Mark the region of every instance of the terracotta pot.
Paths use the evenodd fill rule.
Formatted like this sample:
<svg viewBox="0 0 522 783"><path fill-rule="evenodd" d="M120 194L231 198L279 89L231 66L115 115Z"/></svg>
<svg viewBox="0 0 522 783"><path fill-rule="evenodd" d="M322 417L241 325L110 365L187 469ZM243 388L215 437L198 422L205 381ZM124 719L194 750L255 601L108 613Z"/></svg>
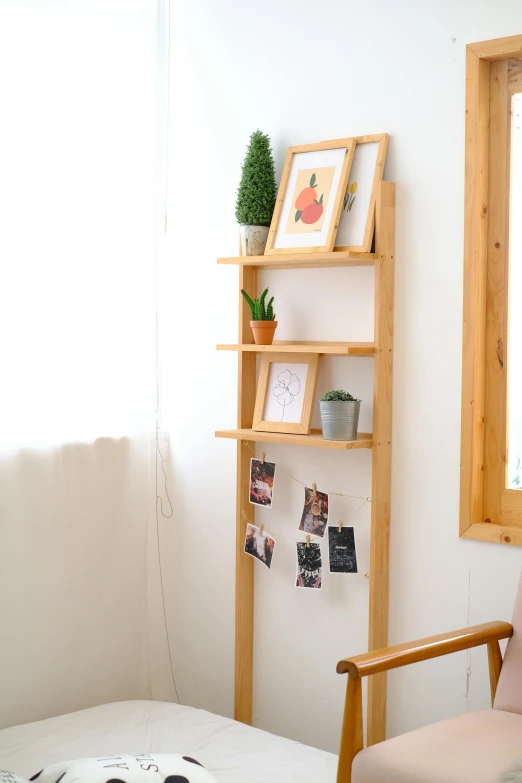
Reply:
<svg viewBox="0 0 522 783"><path fill-rule="evenodd" d="M260 345L271 345L273 341L275 332L278 322L276 321L250 321L250 326L251 324L255 344Z"/></svg>

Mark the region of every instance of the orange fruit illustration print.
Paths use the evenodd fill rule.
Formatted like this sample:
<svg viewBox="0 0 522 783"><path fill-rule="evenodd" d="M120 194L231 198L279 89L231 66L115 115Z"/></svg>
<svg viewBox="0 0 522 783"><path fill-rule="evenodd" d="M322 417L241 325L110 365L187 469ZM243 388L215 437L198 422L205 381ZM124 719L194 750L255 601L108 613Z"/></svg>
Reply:
<svg viewBox="0 0 522 783"><path fill-rule="evenodd" d="M323 193L318 200L316 187L317 187L316 175L314 172L310 179L309 186L304 188L299 194L295 202L295 222L301 221L303 223L309 225L313 225L320 219L323 212Z"/></svg>

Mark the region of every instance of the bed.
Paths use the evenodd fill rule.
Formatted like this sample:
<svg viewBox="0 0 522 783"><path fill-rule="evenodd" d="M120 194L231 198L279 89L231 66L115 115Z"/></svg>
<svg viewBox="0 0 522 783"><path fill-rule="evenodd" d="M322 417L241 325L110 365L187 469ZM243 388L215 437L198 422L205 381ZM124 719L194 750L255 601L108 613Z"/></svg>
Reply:
<svg viewBox="0 0 522 783"><path fill-rule="evenodd" d="M66 760L99 755L178 752L195 757L214 774L219 783L323 783L335 783L338 756L301 744L205 711L172 703L148 701L129 701L108 704L53 718L0 730L0 767L27 777L34 774L47 765Z"/></svg>

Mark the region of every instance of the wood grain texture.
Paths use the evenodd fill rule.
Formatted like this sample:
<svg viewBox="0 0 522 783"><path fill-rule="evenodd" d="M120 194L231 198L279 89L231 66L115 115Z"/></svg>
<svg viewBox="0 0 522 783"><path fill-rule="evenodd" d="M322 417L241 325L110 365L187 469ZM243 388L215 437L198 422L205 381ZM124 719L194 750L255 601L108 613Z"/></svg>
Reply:
<svg viewBox="0 0 522 783"><path fill-rule="evenodd" d="M514 531L522 529L522 491L514 489L508 489L503 487L500 498L500 513L501 523Z"/></svg>
<svg viewBox="0 0 522 783"><path fill-rule="evenodd" d="M262 357L252 424L252 429L265 432L309 435L311 430L311 422L318 374L319 360L319 354L278 353L265 353ZM289 422L264 421L264 415L267 395L272 393L272 389L269 389L270 369L271 364L277 362L289 365L307 363L308 369L300 422L293 423Z"/></svg>
<svg viewBox="0 0 522 783"><path fill-rule="evenodd" d="M514 546L522 546L522 529L514 526L500 525L484 523L473 523L464 533L462 537L487 542L503 544Z"/></svg>
<svg viewBox="0 0 522 783"><path fill-rule="evenodd" d="M507 37L469 44L467 48L475 57L483 59L485 61L493 61L505 59L522 57L522 35Z"/></svg>
<svg viewBox="0 0 522 783"><path fill-rule="evenodd" d="M273 215L265 249L265 255L291 255L297 253L304 254L333 251L334 244L342 208L342 204L347 185L355 149L355 142L353 138L346 138L312 144L290 147L286 156ZM284 201L292 167L293 157L297 154L311 152L316 152L346 148L337 192L330 195L334 196L334 204L326 239L324 246L315 246L295 248L274 248L278 226L281 218ZM313 234L309 235L313 239Z"/></svg>
<svg viewBox="0 0 522 783"><path fill-rule="evenodd" d="M353 677L362 677L376 674L403 666L497 641L511 637L513 630L512 624L502 621L495 621L425 638L412 642L393 646L351 658L341 660L337 666L337 672L341 674L347 673Z"/></svg>
<svg viewBox="0 0 522 783"><path fill-rule="evenodd" d="M360 679L349 676L347 684L338 766L337 773L337 783L351 783L351 775L352 763L355 756L364 747L363 736L362 691Z"/></svg>
<svg viewBox="0 0 522 783"><path fill-rule="evenodd" d="M509 217L510 101L507 89L508 75L508 60L491 62L489 84L489 169L486 299L485 370L483 509L481 521L488 519L495 524L501 523L500 498L506 483L506 382L507 368L506 364L507 326L506 312Z"/></svg>
<svg viewBox="0 0 522 783"><path fill-rule="evenodd" d="M389 139L389 134L376 134L354 138L356 146L361 144L370 143L378 143L378 148L370 198L367 218L362 245L353 247L341 246L334 248L337 252L345 251L362 252L371 250L374 235L375 225L375 221L376 203L379 185L383 178L384 170Z"/></svg>
<svg viewBox="0 0 522 783"><path fill-rule="evenodd" d="M516 94L522 92L522 59L512 59L508 60L508 83L507 88L510 95Z"/></svg>
<svg viewBox="0 0 522 783"><path fill-rule="evenodd" d="M464 535L471 525L482 521L483 497L484 425L485 387L485 324L486 302L487 234L488 140L489 104L489 63L480 59L468 46L466 57L465 195L463 338L463 352L461 430L460 530L460 536Z"/></svg>
<svg viewBox="0 0 522 783"><path fill-rule="evenodd" d="M495 640L488 643L487 647L488 653L488 664L490 681L491 703L493 707L502 666L502 656L498 640Z"/></svg>
<svg viewBox="0 0 522 783"><path fill-rule="evenodd" d="M522 66L520 45L522 36L470 45L467 50L467 86L465 231L462 416L460 535L465 538L521 546L522 496L506 488L508 411L507 389L508 357L508 326L509 212L511 100L512 92L519 91Z"/></svg>
<svg viewBox="0 0 522 783"><path fill-rule="evenodd" d="M311 268L332 267L363 266L374 265L376 257L374 253L343 251L339 250L326 253L313 253L307 254L295 253L290 256L246 256L218 258L217 263L225 265L238 265L262 267L273 269Z"/></svg>
<svg viewBox="0 0 522 783"><path fill-rule="evenodd" d="M272 345L258 345L248 344L244 345L230 344L223 344L217 345L217 350L228 351L251 351L259 353L275 353L279 352L290 353L312 353L342 356L373 356L375 352L375 347L374 343L364 342L328 342L314 341L310 342L302 341L274 341Z"/></svg>
<svg viewBox="0 0 522 783"><path fill-rule="evenodd" d="M384 647L388 640L388 603L391 467L392 385L393 304L394 282L395 184L381 181L377 199L376 242L377 260L375 275L375 316L374 337L376 348L374 363L372 490L370 561L369 637L368 646L370 650ZM368 711L367 744L371 745L384 740L386 731L386 683L385 674L371 680L368 689Z"/></svg>
<svg viewBox="0 0 522 783"><path fill-rule="evenodd" d="M255 453L255 445L244 438L237 443L236 508L236 573L235 596L235 673L234 718L251 726L252 720L254 601L254 582L253 559L244 555L244 544L246 533L246 518L253 519L254 512L249 502L250 457ZM256 386L256 353L238 352L238 427L250 427L254 410ZM257 269L249 267L241 267L239 274L239 321L238 338L240 343L247 343L253 340L250 324L250 310L240 291L242 287L252 297L257 296Z"/></svg>
<svg viewBox="0 0 522 783"><path fill-rule="evenodd" d="M325 448L337 450L347 450L365 448L372 448L373 442L371 433L358 433L358 440L350 441L340 441L324 440L321 430L312 430L309 435L290 434L286 433L263 432L245 428L239 428L231 430L219 430L215 432L215 437L263 442L282 443L290 445Z"/></svg>

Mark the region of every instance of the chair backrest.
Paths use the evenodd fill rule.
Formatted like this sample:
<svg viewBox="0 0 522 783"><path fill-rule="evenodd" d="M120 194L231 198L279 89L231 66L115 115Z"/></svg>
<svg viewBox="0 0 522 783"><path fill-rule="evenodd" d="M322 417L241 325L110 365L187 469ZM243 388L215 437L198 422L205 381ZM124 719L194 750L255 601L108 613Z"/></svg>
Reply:
<svg viewBox="0 0 522 783"><path fill-rule="evenodd" d="M494 709L522 714L522 580L521 578L515 603L512 623L514 630L512 638L508 642L494 703Z"/></svg>

